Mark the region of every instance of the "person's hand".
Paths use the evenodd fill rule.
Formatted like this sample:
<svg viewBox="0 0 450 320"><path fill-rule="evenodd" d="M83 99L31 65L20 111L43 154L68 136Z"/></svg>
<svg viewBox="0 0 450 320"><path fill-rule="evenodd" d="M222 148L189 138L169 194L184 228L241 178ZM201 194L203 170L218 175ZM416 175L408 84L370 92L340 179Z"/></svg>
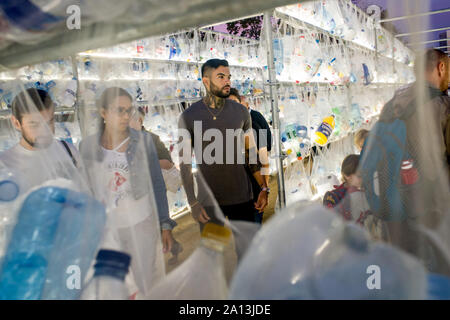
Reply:
<svg viewBox="0 0 450 320"><path fill-rule="evenodd" d="M266 207L268 204L268 195L267 191L261 191L259 194L257 202L255 203L255 207L259 212L263 212Z"/></svg>
<svg viewBox="0 0 450 320"><path fill-rule="evenodd" d="M191 213L194 219L199 222L204 224L208 222L210 219L210 218L204 209L201 205L201 204L197 202L197 203L192 206L191 207Z"/></svg>
<svg viewBox="0 0 450 320"><path fill-rule="evenodd" d="M172 230L162 230L162 236L163 252L164 254L171 251L174 240L172 233Z"/></svg>

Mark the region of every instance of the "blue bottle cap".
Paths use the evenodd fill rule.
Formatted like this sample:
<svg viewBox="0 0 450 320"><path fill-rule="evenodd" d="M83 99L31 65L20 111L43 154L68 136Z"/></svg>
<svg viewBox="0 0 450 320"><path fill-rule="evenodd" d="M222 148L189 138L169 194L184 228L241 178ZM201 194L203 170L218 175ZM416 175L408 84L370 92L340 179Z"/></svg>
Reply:
<svg viewBox="0 0 450 320"><path fill-rule="evenodd" d="M110 275L115 276L124 277L128 271L129 266L131 261L131 256L128 254L123 252L112 250L102 249L97 253L96 263L94 266L96 275Z"/></svg>
<svg viewBox="0 0 450 320"><path fill-rule="evenodd" d="M6 201L4 202L15 200L19 193L19 186L14 182L10 180L2 180L4 181L0 181L0 201Z"/></svg>

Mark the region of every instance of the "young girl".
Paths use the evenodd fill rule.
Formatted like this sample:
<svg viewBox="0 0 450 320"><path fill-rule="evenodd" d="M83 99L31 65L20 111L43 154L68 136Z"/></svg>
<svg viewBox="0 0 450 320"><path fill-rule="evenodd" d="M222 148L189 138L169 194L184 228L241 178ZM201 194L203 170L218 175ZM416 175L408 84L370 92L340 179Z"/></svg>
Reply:
<svg viewBox="0 0 450 320"><path fill-rule="evenodd" d="M345 158L342 164L341 171L344 183L339 186L334 186L335 189L327 192L324 196L323 203L327 208L335 208L338 213L341 214L344 219L349 221L353 221L363 226L366 219L371 212L364 193L361 189L362 185L362 179L357 170L358 169L360 156L355 154L351 154Z"/></svg>
<svg viewBox="0 0 450 320"><path fill-rule="evenodd" d="M361 152L369 135L370 132L368 130L364 129L359 129L361 130L357 131L354 137L354 143L355 145L358 149Z"/></svg>

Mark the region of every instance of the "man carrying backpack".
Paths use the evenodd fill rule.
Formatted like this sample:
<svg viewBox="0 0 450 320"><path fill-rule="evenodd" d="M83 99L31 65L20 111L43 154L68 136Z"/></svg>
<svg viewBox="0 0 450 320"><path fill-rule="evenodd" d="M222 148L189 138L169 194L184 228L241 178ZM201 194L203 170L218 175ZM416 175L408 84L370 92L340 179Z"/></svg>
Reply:
<svg viewBox="0 0 450 320"><path fill-rule="evenodd" d="M361 157L361 172L367 199L374 215L385 222L388 229L388 241L421 259L431 272L450 274L450 254L448 228L443 226L449 221L450 196L449 185L450 180L448 154L450 142L449 126L450 112L450 99L447 94L450 78L450 66L449 57L440 50L428 49L424 55L416 60L416 82L405 88L398 90L392 99L384 106L379 120L372 129ZM418 70L423 66L422 72Z"/></svg>

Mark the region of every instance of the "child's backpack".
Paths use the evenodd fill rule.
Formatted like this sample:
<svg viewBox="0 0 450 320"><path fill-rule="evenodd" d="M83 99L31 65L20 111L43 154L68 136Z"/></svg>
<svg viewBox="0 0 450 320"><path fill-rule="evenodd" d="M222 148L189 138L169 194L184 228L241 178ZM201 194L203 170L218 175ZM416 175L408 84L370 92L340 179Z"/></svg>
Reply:
<svg viewBox="0 0 450 320"><path fill-rule="evenodd" d="M370 133L361 153L360 168L365 193L372 212L376 216L384 220L404 220L406 217L406 198L404 194L408 187L415 184L419 178L417 170L414 166L414 161L408 151L407 142L407 131L405 122L399 118L391 122L378 121L374 126Z"/></svg>

